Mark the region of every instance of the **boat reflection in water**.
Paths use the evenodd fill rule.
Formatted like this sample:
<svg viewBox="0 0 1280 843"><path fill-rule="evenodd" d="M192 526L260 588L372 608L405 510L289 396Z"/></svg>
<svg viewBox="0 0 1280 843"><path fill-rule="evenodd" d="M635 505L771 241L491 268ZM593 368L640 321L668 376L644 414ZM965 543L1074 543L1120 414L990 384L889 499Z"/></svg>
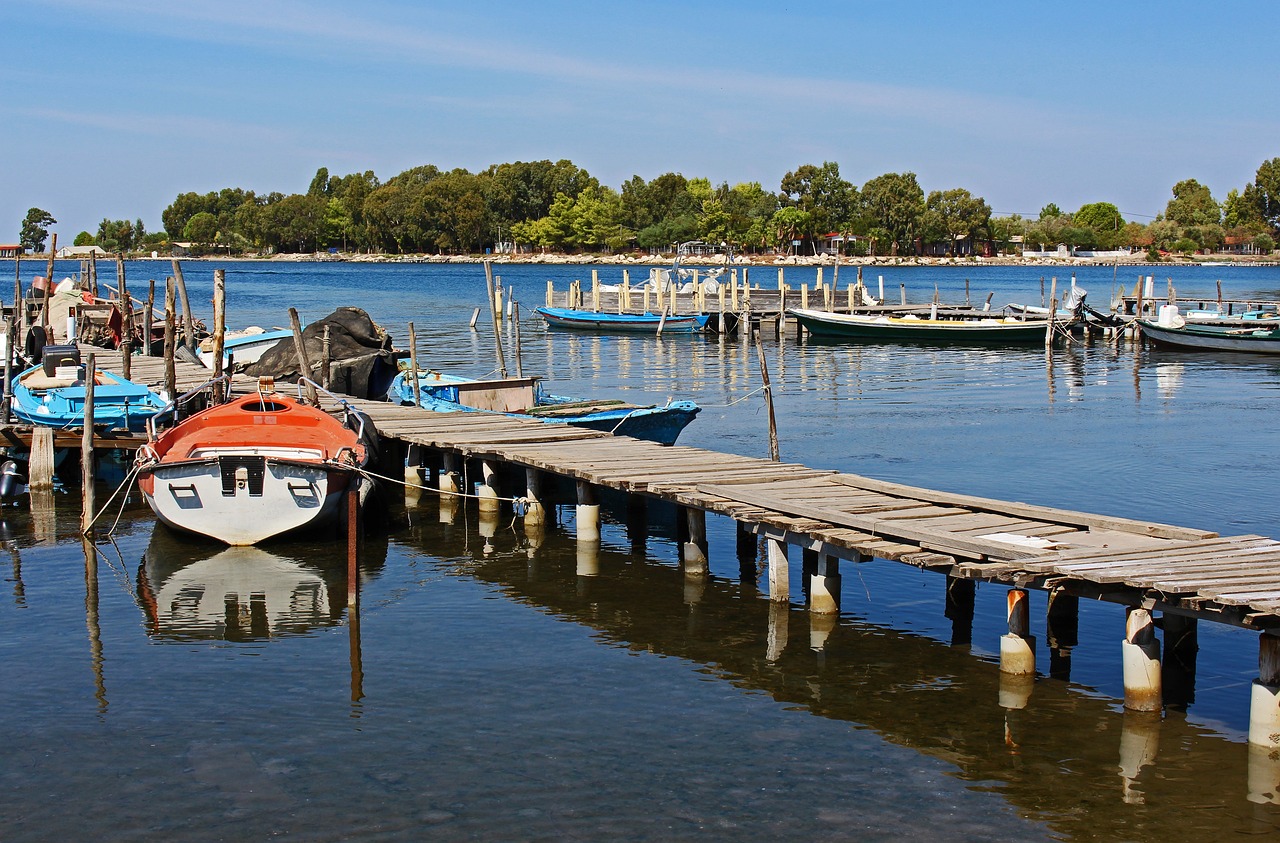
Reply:
<svg viewBox="0 0 1280 843"><path fill-rule="evenodd" d="M318 552L314 545L277 545L268 550L253 546L233 547L210 543L194 543L157 523L139 569L138 594L148 618L148 632L155 638L174 640L213 639L232 641L250 641L304 634L316 628L340 624L347 603L345 561L340 554Z"/></svg>

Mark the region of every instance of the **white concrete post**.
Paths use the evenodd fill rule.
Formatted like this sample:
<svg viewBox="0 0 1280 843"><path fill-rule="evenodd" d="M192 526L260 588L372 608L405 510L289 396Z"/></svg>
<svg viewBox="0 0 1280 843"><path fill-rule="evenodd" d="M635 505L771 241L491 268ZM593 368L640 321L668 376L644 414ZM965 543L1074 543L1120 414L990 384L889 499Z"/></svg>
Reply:
<svg viewBox="0 0 1280 843"><path fill-rule="evenodd" d="M777 603L788 603L790 598L789 589L789 572L787 550L787 546L784 541L773 538L766 538L766 544L767 548L769 596L771 601Z"/></svg>
<svg viewBox="0 0 1280 843"><path fill-rule="evenodd" d="M1027 590L1014 588L1009 591L1007 597L1007 607L1008 633L1001 638L1000 647L1000 672L1013 675L1035 675L1035 638L1029 634L1029 596Z"/></svg>
<svg viewBox="0 0 1280 843"><path fill-rule="evenodd" d="M1125 628L1125 639L1122 645L1122 658L1125 708L1130 710L1152 712L1161 710L1163 705L1159 642L1156 638L1154 622L1150 611L1140 608L1130 608L1127 614Z"/></svg>

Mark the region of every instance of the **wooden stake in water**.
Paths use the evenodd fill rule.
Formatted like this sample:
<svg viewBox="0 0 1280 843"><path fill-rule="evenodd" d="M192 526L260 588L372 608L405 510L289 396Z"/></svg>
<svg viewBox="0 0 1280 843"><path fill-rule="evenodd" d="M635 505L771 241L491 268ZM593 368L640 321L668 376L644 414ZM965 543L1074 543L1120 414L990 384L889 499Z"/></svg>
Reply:
<svg viewBox="0 0 1280 843"><path fill-rule="evenodd" d="M121 345L122 359L122 374L126 380L131 379L131 361L134 343L134 326L132 302L127 290L126 276L123 253L117 252L117 268L120 297L120 304L122 308L123 336L123 341Z"/></svg>
<svg viewBox="0 0 1280 843"><path fill-rule="evenodd" d="M753 333L762 380L763 390L766 401L769 431L770 456L772 461L779 462L780 456L775 413L771 387L765 355L761 342L760 331L756 329Z"/></svg>
<svg viewBox="0 0 1280 843"><path fill-rule="evenodd" d="M175 281L169 276L166 280L165 299L165 332L164 341L165 389L170 401L176 399L176 370L175 361L176 339L176 304ZM178 421L181 408L175 406L174 423Z"/></svg>
<svg viewBox="0 0 1280 843"><path fill-rule="evenodd" d="M99 291L97 278L96 261L96 253L91 251L89 255L89 291L95 299L98 297Z"/></svg>
<svg viewBox="0 0 1280 843"><path fill-rule="evenodd" d="M494 333L497 362L501 377L505 379L508 375L503 350L500 325L500 314L497 308L492 268L490 261L483 261L485 273Z"/></svg>
<svg viewBox="0 0 1280 843"><path fill-rule="evenodd" d="M95 470L93 440L96 360L94 353L89 353L87 357L84 381L84 397L83 428L81 446L82 478L82 499L81 530L85 535L89 532L95 509Z"/></svg>
<svg viewBox="0 0 1280 843"><path fill-rule="evenodd" d="M147 305L144 314L143 339L143 356L152 357L152 340L154 312L155 286L155 279L151 278L148 282L148 292ZM74 342L73 338L69 338L69 342Z"/></svg>
<svg viewBox="0 0 1280 843"><path fill-rule="evenodd" d="M54 261L57 248L57 234L53 233L46 271L46 284L42 300L42 308L41 323L48 335L49 321L49 303L54 284L53 276L54 268Z"/></svg>
<svg viewBox="0 0 1280 843"><path fill-rule="evenodd" d="M305 345L299 317L296 308L290 307L289 312L296 354L300 372L300 376L306 378L308 382L305 386L308 400L313 406L319 406L318 394L314 384L310 382L313 377L313 372Z"/></svg>
<svg viewBox="0 0 1280 843"><path fill-rule="evenodd" d="M183 314L183 344L193 350L195 346L195 335L194 318L191 308L188 294L179 260L175 258L172 263L178 294L181 302Z"/></svg>
<svg viewBox="0 0 1280 843"><path fill-rule="evenodd" d="M415 326L411 320L408 324L408 331L410 347L410 357L412 390L414 402L416 406L421 406L421 385L419 379L419 373L417 349L417 342Z"/></svg>
<svg viewBox="0 0 1280 843"><path fill-rule="evenodd" d="M332 378L331 330L331 325L325 324L321 344L321 386L327 390L331 388ZM233 372L233 368L229 360L228 370Z"/></svg>
<svg viewBox="0 0 1280 843"><path fill-rule="evenodd" d="M512 304L513 308L513 334L516 375L519 379L523 377L522 354L519 309L519 302L513 300Z"/></svg>
<svg viewBox="0 0 1280 843"><path fill-rule="evenodd" d="M219 269L214 272L213 306L214 310L213 339L213 374L215 379L222 377L224 370L225 332L225 270ZM215 383L213 389L213 401L221 404L225 397L222 383Z"/></svg>

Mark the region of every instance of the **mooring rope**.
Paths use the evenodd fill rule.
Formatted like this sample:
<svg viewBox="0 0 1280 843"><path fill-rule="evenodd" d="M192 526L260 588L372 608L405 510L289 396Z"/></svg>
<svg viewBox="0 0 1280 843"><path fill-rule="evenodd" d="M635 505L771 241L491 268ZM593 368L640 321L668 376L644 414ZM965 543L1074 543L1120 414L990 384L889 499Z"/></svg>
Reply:
<svg viewBox="0 0 1280 843"><path fill-rule="evenodd" d="M84 528L82 532L86 535L98 520L110 507L121 490L131 486L139 473L140 467L135 464L118 487L114 491L103 506L94 516ZM124 506L127 501L127 493L121 504L120 510L110 530L105 535L113 534L123 513Z"/></svg>

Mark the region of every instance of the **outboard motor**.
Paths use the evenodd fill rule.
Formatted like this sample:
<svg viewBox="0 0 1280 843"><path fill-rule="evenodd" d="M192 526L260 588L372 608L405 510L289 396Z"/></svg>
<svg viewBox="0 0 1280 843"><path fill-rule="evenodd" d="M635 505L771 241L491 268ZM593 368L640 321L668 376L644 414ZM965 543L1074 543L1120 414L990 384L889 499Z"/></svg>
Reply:
<svg viewBox="0 0 1280 843"><path fill-rule="evenodd" d="M26 478L20 473L17 463L13 460L7 460L0 467L0 500L12 500L26 491Z"/></svg>

